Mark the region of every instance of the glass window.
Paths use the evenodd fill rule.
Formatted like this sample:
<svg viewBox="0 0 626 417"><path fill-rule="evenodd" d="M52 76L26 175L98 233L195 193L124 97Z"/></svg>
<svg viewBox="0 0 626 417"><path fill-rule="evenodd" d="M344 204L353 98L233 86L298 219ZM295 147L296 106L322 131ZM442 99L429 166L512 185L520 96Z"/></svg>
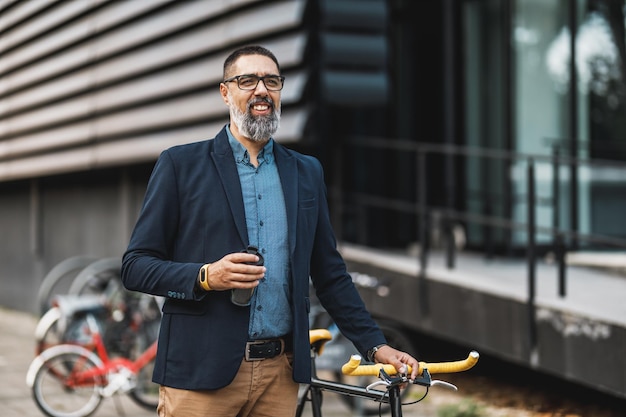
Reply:
<svg viewBox="0 0 626 417"><path fill-rule="evenodd" d="M467 1L464 5L463 13L465 80L465 139L467 146L479 148L508 149L505 121L506 119L507 103L505 84L506 80L507 65L505 60L507 31L503 16L503 2L499 0L483 0L481 1ZM508 216L506 206L506 177L503 173L506 167L503 161L468 156L465 166L466 207L469 212L482 215ZM486 228L476 223L468 223L467 228L468 244L483 245L486 239L492 239L496 242L503 243L504 231Z"/></svg>
<svg viewBox="0 0 626 417"><path fill-rule="evenodd" d="M612 0L578 0L575 11L575 36L572 44L571 24L563 22L557 33L553 35L545 52L545 67L552 83L552 90L570 106L567 120L576 120L562 137L562 149L573 156L585 159L589 158L618 161L626 161L626 108L625 65L626 60L624 2ZM565 202L562 207L573 206L576 210L564 211L564 218L581 232L625 236L626 228L618 218L626 207L621 191L626 172L620 167L594 164L583 164L575 170L567 169L561 177L568 182L576 181L576 189L569 188L570 194L558 196Z"/></svg>
<svg viewBox="0 0 626 417"><path fill-rule="evenodd" d="M568 2L557 0L515 0L513 11L513 24L511 29L514 83L513 107L514 133L513 150L525 154L550 156L557 145L561 149L567 149L571 139L568 81L569 67L568 60L569 42L564 35L568 26ZM544 227L553 227L552 189L553 171L550 162L535 161L535 173L536 195L542 203L536 204L535 212L537 224ZM519 160L514 163L511 170L513 195L512 216L513 220L522 223L527 222L527 160ZM526 231L520 230L514 233L514 242L523 244L526 240ZM544 234L536 236L537 242L550 241L553 237ZM558 68L560 75L556 81L551 72L550 68ZM561 210L561 220L569 216L569 210ZM567 193L568 188L565 183L560 189ZM555 41L558 45L558 52L554 53ZM566 171L560 177L568 176ZM570 207L566 203L560 207Z"/></svg>
<svg viewBox="0 0 626 417"><path fill-rule="evenodd" d="M589 158L626 161L626 56L625 1L605 0L580 0L573 2L558 0L466 0L463 5L463 17L465 61L465 110L466 141L469 146L510 150L524 154L550 156L557 150L563 155L586 161L577 166L561 163L556 172L549 161L539 160L535 163L536 192L539 200L535 207L537 226L549 228L555 226L565 230L621 236L626 235L626 225L615 217L626 210L626 203L620 193L626 174L624 168L588 163ZM467 161L466 170L467 206L470 211L488 215L502 215L520 223L527 222L527 160L519 160L510 164L473 158ZM486 230L479 226L468 225L468 239L481 243ZM520 230L512 233L513 246L525 245L527 232ZM558 175L559 196L552 196L555 171ZM550 242L553 237L544 233L536 236L538 242ZM495 236L494 243L504 242L505 235ZM558 204L556 216L554 203Z"/></svg>

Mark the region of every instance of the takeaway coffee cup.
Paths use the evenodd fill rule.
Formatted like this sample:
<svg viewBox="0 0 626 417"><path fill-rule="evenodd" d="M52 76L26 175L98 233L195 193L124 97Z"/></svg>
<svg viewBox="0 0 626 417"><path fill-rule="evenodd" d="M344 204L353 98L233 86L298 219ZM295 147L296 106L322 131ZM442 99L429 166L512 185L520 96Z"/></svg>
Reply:
<svg viewBox="0 0 626 417"><path fill-rule="evenodd" d="M254 288L249 289L231 289L231 302L236 305L244 307L250 305L250 301L254 291ZM250 263L248 264L261 266L264 265L264 259L262 255L258 252L258 248L250 245L246 249L241 252L246 253L250 253L258 256L259 260L255 263Z"/></svg>

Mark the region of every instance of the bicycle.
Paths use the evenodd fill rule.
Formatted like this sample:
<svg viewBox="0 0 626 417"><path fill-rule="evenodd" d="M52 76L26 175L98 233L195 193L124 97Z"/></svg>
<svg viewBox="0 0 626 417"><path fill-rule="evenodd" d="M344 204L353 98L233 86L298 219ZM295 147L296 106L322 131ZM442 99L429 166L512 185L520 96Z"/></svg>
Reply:
<svg viewBox="0 0 626 417"><path fill-rule="evenodd" d="M106 287L101 289L101 293L74 295L76 294L57 295L53 298L49 310L39 319L35 331L35 355L39 354L49 347L61 344L79 344L86 347L90 341L89 335L84 331L86 325L85 318L89 313L96 318L104 338L105 344L111 353L129 356L140 338L144 346L156 339L161 319L160 307L162 302L161 298L129 291L123 288L119 282L111 279Z"/></svg>
<svg viewBox="0 0 626 417"><path fill-rule="evenodd" d="M112 307L113 303L124 304L126 300L120 303L120 295L123 291L119 278L120 260L114 258L98 260L88 256L77 256L65 260L54 267L46 276L40 286L38 296L41 316L35 332L36 344L36 355L51 346L63 343L71 343L82 344L83 335L81 329L84 324L84 317L86 313L93 313L101 324L112 323L116 320L110 320L111 312L119 315L117 307Z"/></svg>
<svg viewBox="0 0 626 417"><path fill-rule="evenodd" d="M123 356L111 357L100 332L100 326L95 316L90 313L85 316L91 338L89 346L93 346L95 350L89 350L85 346L74 344L60 344L46 349L34 359L28 370L26 380L37 406L42 412L51 417L87 417L96 411L104 398L109 398L116 394L128 394L138 404L154 411L158 402L158 386L151 381L153 366L157 349L156 340L133 360Z"/></svg>
<svg viewBox="0 0 626 417"><path fill-rule="evenodd" d="M331 339L324 345L324 356L315 356L316 370L329 370L333 379L341 383L367 385L368 381L374 381L378 380L377 376L361 377L356 378L343 374L341 370L346 358L357 352L351 342L342 334L330 315L324 308L315 294L312 287L310 293L310 305L309 324L311 329L325 329L329 331ZM375 318L377 324L389 344L400 350L417 356L417 350L405 331L396 323L386 320ZM362 401L358 398L347 396L340 396L340 400L352 411L364 416L375 415L388 411L388 404L380 406L370 401ZM359 287L385 291L384 284L371 277L356 273L352 273L355 284ZM408 387L401 391L402 397L407 398L413 391Z"/></svg>
<svg viewBox="0 0 626 417"><path fill-rule="evenodd" d="M361 364L361 357L357 355L352 355L349 361L342 368L342 372L347 375L358 376L376 376L380 380L365 387L322 379L317 376L317 372L315 358L322 354L325 344L332 339L331 333L325 329L310 330L312 376L310 384L302 386L299 393L296 417L301 417L307 403L310 403L313 417L322 417L322 408L323 391L333 392L341 395L366 399L389 405L392 417L402 417L402 409L403 405L401 391L402 385L411 384L427 387L423 397L409 404L416 403L424 399L428 394L429 388L433 386L441 386L455 390L458 388L447 382L432 379L432 374L460 372L468 370L478 362L479 354L473 350L466 359L458 361L433 363L419 362L419 377L412 381L406 376L411 373L411 369L407 369L407 374L398 374L396 370L392 365L380 364ZM382 386L384 390L374 389Z"/></svg>

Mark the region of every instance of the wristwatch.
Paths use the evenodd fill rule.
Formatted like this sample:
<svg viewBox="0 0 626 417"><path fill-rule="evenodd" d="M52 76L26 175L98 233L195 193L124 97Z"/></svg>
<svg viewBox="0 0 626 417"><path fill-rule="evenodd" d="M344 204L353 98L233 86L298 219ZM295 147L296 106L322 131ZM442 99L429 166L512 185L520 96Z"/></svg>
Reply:
<svg viewBox="0 0 626 417"><path fill-rule="evenodd" d="M204 264L200 269L197 280L197 285L205 291L211 291L211 289L208 282L208 277L209 273L208 269L210 265L211 264Z"/></svg>
<svg viewBox="0 0 626 417"><path fill-rule="evenodd" d="M367 351L367 360L370 362L375 362L375 356L377 352L381 347L386 346L386 344L381 344L372 348Z"/></svg>

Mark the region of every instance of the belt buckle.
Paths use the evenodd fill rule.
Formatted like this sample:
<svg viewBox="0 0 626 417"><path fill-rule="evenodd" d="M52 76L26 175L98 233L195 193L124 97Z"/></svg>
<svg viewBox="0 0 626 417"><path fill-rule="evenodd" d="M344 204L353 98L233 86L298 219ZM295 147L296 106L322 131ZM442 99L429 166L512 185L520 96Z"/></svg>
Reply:
<svg viewBox="0 0 626 417"><path fill-rule="evenodd" d="M265 359L261 357L255 358L251 358L250 355L250 346L254 345L258 345L266 343L266 341L262 340L258 340L256 341L250 341L246 343L245 354L245 360L248 361L257 361Z"/></svg>
<svg viewBox="0 0 626 417"><path fill-rule="evenodd" d="M261 357L256 358L250 357L250 346L255 345L260 345L264 344L278 340L280 343L280 352L276 355L274 357L282 354L285 350L285 343L283 339L279 338L280 339L250 341L246 343L245 354L245 361L259 361L267 358Z"/></svg>

